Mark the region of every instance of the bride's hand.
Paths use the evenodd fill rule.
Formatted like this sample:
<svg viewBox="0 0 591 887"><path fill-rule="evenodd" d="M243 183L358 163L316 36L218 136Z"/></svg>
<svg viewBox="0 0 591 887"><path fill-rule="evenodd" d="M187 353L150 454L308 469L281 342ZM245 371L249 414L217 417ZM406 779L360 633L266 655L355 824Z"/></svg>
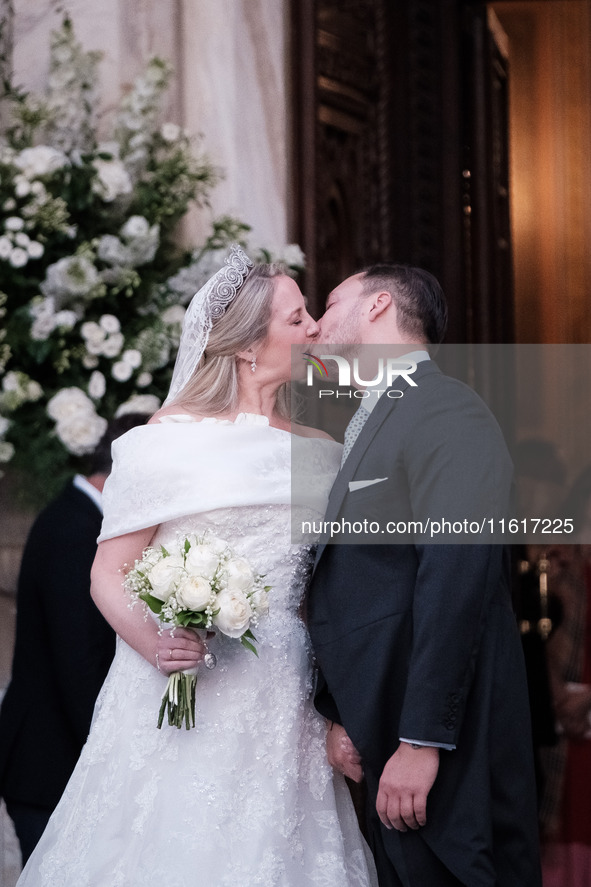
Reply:
<svg viewBox="0 0 591 887"><path fill-rule="evenodd" d="M173 632L166 630L157 636L157 645L155 653L155 666L165 675L195 667L201 663L207 650L206 645L194 631L178 627Z"/></svg>
<svg viewBox="0 0 591 887"><path fill-rule="evenodd" d="M329 764L354 782L360 783L363 778L363 771L361 757L343 727L333 722L327 733L327 755Z"/></svg>

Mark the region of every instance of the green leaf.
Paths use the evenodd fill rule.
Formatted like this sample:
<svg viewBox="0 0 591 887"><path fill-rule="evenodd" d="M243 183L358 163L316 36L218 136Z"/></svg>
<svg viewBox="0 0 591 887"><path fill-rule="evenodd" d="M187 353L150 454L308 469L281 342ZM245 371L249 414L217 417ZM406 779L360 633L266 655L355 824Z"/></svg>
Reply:
<svg viewBox="0 0 591 887"><path fill-rule="evenodd" d="M258 657L258 653L255 647L250 641L246 639L245 635L243 635L240 639L241 642L244 647L251 651Z"/></svg>
<svg viewBox="0 0 591 887"><path fill-rule="evenodd" d="M147 604L151 611L159 615L163 606L163 602L149 593L150 592L145 592L140 594L140 598Z"/></svg>

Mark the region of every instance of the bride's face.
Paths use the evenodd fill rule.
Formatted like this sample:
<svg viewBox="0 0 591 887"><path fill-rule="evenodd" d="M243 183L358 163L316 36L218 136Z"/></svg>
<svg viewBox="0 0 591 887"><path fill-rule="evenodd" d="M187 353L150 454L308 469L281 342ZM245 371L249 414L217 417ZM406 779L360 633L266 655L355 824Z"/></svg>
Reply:
<svg viewBox="0 0 591 887"><path fill-rule="evenodd" d="M255 348L257 359L257 367L275 373L285 382L291 378L291 345L305 345L313 342L319 334L319 326L307 311L303 295L294 280L287 276L281 276L276 279L271 311L271 315L266 338L259 348Z"/></svg>

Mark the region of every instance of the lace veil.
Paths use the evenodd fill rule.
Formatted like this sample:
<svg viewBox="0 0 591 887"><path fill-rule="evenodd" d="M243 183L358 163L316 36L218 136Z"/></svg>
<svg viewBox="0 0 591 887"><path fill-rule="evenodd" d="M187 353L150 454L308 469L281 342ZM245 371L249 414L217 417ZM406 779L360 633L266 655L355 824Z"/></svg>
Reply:
<svg viewBox="0 0 591 887"><path fill-rule="evenodd" d="M242 285L253 265L252 261L238 244L233 244L223 266L209 279L193 297L185 315L178 351L169 392L164 402L165 406L176 399L191 378L206 348L213 323L222 316Z"/></svg>

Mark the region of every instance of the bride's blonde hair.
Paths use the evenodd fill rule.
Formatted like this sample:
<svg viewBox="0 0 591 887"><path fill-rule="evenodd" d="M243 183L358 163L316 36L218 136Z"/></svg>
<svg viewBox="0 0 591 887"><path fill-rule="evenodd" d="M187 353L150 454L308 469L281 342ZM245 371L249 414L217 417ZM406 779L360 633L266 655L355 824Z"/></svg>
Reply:
<svg viewBox="0 0 591 887"><path fill-rule="evenodd" d="M247 350L263 342L267 335L271 314L272 301L275 290L277 278L286 274L286 269L280 264L260 264L254 266L223 315L218 320L214 320L205 351L193 375L174 401L188 410L203 415L214 415L232 411L237 407L239 398L238 352ZM276 402L277 410L283 418L289 418L289 383L279 389Z"/></svg>

